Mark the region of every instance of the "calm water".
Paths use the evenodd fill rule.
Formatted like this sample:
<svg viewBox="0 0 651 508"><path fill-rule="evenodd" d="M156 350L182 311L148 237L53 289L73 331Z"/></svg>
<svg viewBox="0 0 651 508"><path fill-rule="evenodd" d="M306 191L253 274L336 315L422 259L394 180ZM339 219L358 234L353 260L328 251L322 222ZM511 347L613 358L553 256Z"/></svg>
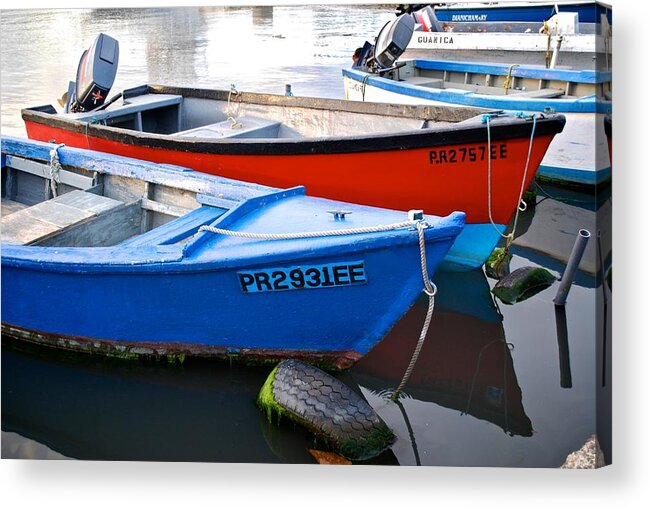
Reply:
<svg viewBox="0 0 651 508"><path fill-rule="evenodd" d="M604 334L603 310L610 317L610 289L600 283L595 196L543 187L535 212L527 212L519 224L512 269L527 265L542 266L560 276L579 227L594 233L563 313L557 313L552 302L558 284L512 307L493 301L490 290L494 282L481 273L440 273L434 278L439 287L435 315L427 340L400 406L387 401L386 394L397 385L408 362L425 315L426 305L422 300L397 324L386 339L354 368L339 377L351 386L357 387L399 437L393 448L374 461L381 464L537 467L557 467L603 425L595 411L597 403L609 404L610 366L602 364L604 346L610 349L610 333ZM294 6L290 7L100 10L3 11L1 56L2 134L25 135L19 110L23 107L55 102L75 75L78 58L100 30L120 40L121 61L114 91L146 82L224 88L282 93L289 82L295 95L344 97L340 68L349 65L353 49L375 34L394 13L381 7ZM2 353L2 458L62 458L122 460L314 463L307 449L316 446L312 436L291 425L269 424L254 401L270 369L191 361L181 366L151 365L65 355L37 349L22 350L5 343ZM602 237L602 257L609 263L610 237ZM597 207L607 213L611 200L600 194Z"/></svg>

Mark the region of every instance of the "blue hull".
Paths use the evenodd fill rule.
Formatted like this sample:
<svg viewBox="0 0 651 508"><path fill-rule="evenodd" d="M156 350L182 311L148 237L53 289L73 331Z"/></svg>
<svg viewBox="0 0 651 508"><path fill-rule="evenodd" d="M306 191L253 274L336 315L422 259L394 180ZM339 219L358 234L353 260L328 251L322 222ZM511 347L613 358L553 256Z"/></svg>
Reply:
<svg viewBox="0 0 651 508"><path fill-rule="evenodd" d="M24 339L60 347L123 356L143 354L157 356L227 356L261 360L298 357L346 368L376 345L415 301L423 289L417 231L413 228L342 236L271 241L224 236L210 232L200 232L185 243L176 244L179 229L173 221L162 228L111 247L51 247L2 244L2 313L3 331ZM368 227L406 221L406 213L307 197L302 187L250 198L212 221L214 227L257 233L285 233ZM425 231L428 273L433 274L464 227L464 214L456 212L445 218L426 216L429 226ZM329 211L344 209L353 213L337 221ZM206 215L207 205L187 214ZM180 225L190 222L187 215L176 220Z"/></svg>
<svg viewBox="0 0 651 508"><path fill-rule="evenodd" d="M597 186L604 184L612 179L612 168L610 167L594 171L582 171L569 168L556 167L547 165L542 165L538 167L537 176L542 180L551 182L568 183L586 187Z"/></svg>
<svg viewBox="0 0 651 508"><path fill-rule="evenodd" d="M524 97L513 95L496 96L460 90L419 86L374 75L354 68L341 70L344 76L379 89L413 98L464 106L500 110L539 112L552 111L556 113L590 113L607 114L611 112L611 103L592 95L568 99L547 99ZM488 64L471 62L426 60L416 59L413 64L417 69L456 72L466 72L474 74L490 74L498 76L505 76L510 72L513 77L533 78L543 80L570 81L574 83L586 83L593 84L610 82L612 78L612 71L606 71L551 69L523 65L515 67L504 64Z"/></svg>
<svg viewBox="0 0 651 508"><path fill-rule="evenodd" d="M532 3L525 6L511 6L507 5L463 8L457 7L435 7L435 13L438 20L442 22L535 22L543 23L556 13L555 4L551 3L536 4ZM612 22L612 11L609 7L591 2L587 3L579 2L568 4L557 4L559 12L577 12L580 23L599 23L601 14L607 14L609 22Z"/></svg>

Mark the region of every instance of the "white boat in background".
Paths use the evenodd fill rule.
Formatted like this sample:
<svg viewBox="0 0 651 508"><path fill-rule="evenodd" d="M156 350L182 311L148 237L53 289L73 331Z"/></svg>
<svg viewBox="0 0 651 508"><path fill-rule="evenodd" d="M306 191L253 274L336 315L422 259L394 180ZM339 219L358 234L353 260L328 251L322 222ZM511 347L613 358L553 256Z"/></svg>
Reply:
<svg viewBox="0 0 651 508"><path fill-rule="evenodd" d="M410 15L403 15L382 29L374 46L366 44L357 65L343 71L346 98L350 100L410 104L431 104L464 107L472 107L518 113L563 113L567 122L565 128L552 142L537 172L537 178L565 184L598 185L611 179L611 166L603 117L611 112L611 83L612 75L610 71L555 69L520 64L488 63L418 59L398 60L411 37L410 29L414 24Z"/></svg>
<svg viewBox="0 0 651 508"><path fill-rule="evenodd" d="M579 23L579 12L559 12L543 22L515 23L502 21L479 23L447 23L440 20L437 12L429 6L411 13L415 23L414 32L402 58L417 58L487 62L515 63L551 67L563 67L575 69L592 68L596 65L609 68L611 59L611 28L607 15L602 13L599 22L593 24Z"/></svg>

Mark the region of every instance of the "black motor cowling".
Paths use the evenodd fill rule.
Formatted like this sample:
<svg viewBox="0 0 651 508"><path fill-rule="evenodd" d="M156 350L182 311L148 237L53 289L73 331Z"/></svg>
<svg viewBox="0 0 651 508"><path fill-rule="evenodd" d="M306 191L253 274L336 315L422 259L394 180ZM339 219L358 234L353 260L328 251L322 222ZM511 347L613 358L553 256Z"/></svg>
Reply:
<svg viewBox="0 0 651 508"><path fill-rule="evenodd" d="M359 67L370 72L381 72L385 69L391 68L406 49L411 39L415 26L414 18L409 14L403 14L394 20L388 23L382 28L377 37L374 46L367 42L361 49L357 59L355 62L355 67Z"/></svg>
<svg viewBox="0 0 651 508"><path fill-rule="evenodd" d="M109 92L115 80L118 66L119 54L119 42L106 34L100 33L91 46L82 54L77 71L76 81L69 86L66 111L73 112L81 112L90 111L100 108L105 102Z"/></svg>

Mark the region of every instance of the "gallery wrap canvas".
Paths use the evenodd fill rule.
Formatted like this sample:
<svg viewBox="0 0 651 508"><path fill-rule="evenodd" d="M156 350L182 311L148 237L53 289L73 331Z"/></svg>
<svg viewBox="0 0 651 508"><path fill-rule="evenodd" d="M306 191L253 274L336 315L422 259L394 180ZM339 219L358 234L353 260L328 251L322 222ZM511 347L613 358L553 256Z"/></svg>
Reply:
<svg viewBox="0 0 651 508"><path fill-rule="evenodd" d="M308 4L5 9L2 18L2 459L204 463L596 469L612 463L612 86L612 7L598 1L428 5ZM71 209L75 195L94 209ZM259 235L248 239L225 235L239 230ZM175 285L192 265L192 281Z"/></svg>

